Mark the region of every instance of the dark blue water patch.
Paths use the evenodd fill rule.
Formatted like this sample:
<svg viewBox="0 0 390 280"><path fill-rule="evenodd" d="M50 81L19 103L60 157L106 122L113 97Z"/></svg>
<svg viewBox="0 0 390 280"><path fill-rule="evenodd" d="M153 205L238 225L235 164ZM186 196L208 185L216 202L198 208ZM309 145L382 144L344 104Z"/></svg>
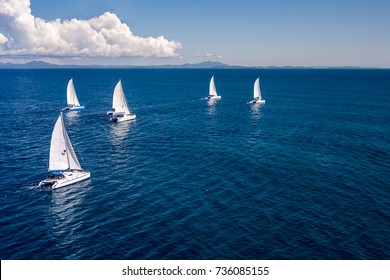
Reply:
<svg viewBox="0 0 390 280"><path fill-rule="evenodd" d="M303 70L243 69L239 70L119 69L52 69L48 70L0 70L0 167L0 252L2 259L388 259L390 255L389 161L390 117L390 70ZM68 133L82 166L93 174L91 179L75 185L51 191L36 187L47 171L51 133L58 115L58 110L66 106L66 84L72 77L84 111L67 113L64 117ZM111 108L113 88L120 78L130 107L138 115L135 122L111 124L105 112ZM253 97L253 83L258 76L261 81L261 88L266 104L259 106L247 104ZM214 104L201 99L208 95L209 80L213 74L221 100Z"/></svg>

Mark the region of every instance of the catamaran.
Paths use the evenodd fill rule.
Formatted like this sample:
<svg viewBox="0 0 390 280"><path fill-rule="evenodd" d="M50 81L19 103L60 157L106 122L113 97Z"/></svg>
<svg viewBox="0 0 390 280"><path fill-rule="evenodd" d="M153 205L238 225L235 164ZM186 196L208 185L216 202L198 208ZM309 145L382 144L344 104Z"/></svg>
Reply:
<svg viewBox="0 0 390 280"><path fill-rule="evenodd" d="M55 189L76 183L90 178L90 173L82 169L76 155L64 125L62 113L61 111L53 130L50 148L49 167L47 177L39 183L39 187L50 187L51 189Z"/></svg>
<svg viewBox="0 0 390 280"><path fill-rule="evenodd" d="M263 104L266 102L261 97L260 85L259 78L257 78L254 84L254 99L248 103L257 104Z"/></svg>
<svg viewBox="0 0 390 280"><path fill-rule="evenodd" d="M213 75L210 81L209 94L209 96L204 99L211 100L217 100L221 99L221 96L218 95L217 92L214 81L214 77Z"/></svg>
<svg viewBox="0 0 390 280"><path fill-rule="evenodd" d="M113 97L113 103L112 110L107 112L107 116L108 114L110 116L110 120L114 122L121 122L136 119L136 115L131 112L127 103L122 86L121 81L120 79L114 90Z"/></svg>
<svg viewBox="0 0 390 280"><path fill-rule="evenodd" d="M73 82L73 79L70 79L67 86L67 107L62 110L64 110L69 111L78 110L82 110L86 107L85 106L81 106L76 93Z"/></svg>

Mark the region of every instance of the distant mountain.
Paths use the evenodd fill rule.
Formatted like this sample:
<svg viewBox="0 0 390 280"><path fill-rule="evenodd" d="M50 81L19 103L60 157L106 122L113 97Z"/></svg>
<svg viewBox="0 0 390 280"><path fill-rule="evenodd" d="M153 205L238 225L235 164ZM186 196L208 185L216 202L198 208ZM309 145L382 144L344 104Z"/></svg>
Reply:
<svg viewBox="0 0 390 280"><path fill-rule="evenodd" d="M190 68L229 68L233 66L231 66L223 63L210 61L206 61L204 62L203 62L195 64L186 64L182 65L184 69L184 66L186 66Z"/></svg>
<svg viewBox="0 0 390 280"><path fill-rule="evenodd" d="M199 69L218 68L234 68L238 67L242 68L239 66L231 66L223 63L210 61L204 61L206 62L197 63L193 64L187 63L179 65L171 65L151 66L147 66L149 69L149 67L154 68L179 68L184 69L182 68L191 69Z"/></svg>
<svg viewBox="0 0 390 280"><path fill-rule="evenodd" d="M61 65L52 64L42 61L33 61L23 64L18 64L4 63L0 63L0 68L5 69L34 69L53 68L57 68L64 67Z"/></svg>
<svg viewBox="0 0 390 280"><path fill-rule="evenodd" d="M52 64L42 61L32 61L22 65L24 66L22 67L29 68L51 68L61 66L59 65Z"/></svg>

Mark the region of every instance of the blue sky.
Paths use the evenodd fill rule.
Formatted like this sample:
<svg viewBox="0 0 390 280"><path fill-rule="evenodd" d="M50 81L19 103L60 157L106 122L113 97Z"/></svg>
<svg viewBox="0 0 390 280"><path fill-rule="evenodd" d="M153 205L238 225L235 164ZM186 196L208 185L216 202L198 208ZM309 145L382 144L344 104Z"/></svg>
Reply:
<svg viewBox="0 0 390 280"><path fill-rule="evenodd" d="M31 0L31 15L49 23L60 17L61 22L75 18L81 22L74 22L80 25L93 18L101 16L107 11L111 13L104 20L104 27L116 18L123 24L127 25L136 38L129 44L119 38L130 38L128 33L111 39L106 37L106 44L118 44L123 51L113 50L112 45L108 45L103 55L98 55L99 46L88 42L81 43L74 39L77 35L72 35L72 46L80 46L75 49L59 49L54 46L56 39L48 38L50 43L39 47L36 39L17 48L16 40L21 31L7 29L0 13L0 31L4 36L4 47L0 59L27 59L41 57L61 63L84 64L96 63L103 64L124 64L129 65L194 63L209 60L217 61L233 65L257 66L284 65L301 66L345 66L390 67L390 1L356 0L298 1L274 0L242 0L238 1L226 0L189 0L185 1L171 0L160 1L154 0L58 0L54 1L42 0ZM59 26L67 32L81 32L79 37L85 37L84 33L73 26ZM137 43L146 51L130 49ZM89 43L92 49L86 50ZM112 29L108 35L115 33ZM158 40L159 35L165 37ZM157 40L147 40L151 37Z"/></svg>

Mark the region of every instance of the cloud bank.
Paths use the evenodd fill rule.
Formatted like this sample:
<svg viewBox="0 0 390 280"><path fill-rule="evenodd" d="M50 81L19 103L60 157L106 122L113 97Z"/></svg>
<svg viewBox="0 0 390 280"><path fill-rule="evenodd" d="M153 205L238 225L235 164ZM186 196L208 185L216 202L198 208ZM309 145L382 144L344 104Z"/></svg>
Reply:
<svg viewBox="0 0 390 280"><path fill-rule="evenodd" d="M178 55L178 50L181 49L181 43L174 41L170 41L161 36L155 38L151 37L145 38L134 35L127 24L123 23L115 14L107 12L97 17L86 20L73 19L62 21L58 19L48 22L31 14L30 0L0 0L0 55L5 56L20 56L75 57L170 57Z"/></svg>

